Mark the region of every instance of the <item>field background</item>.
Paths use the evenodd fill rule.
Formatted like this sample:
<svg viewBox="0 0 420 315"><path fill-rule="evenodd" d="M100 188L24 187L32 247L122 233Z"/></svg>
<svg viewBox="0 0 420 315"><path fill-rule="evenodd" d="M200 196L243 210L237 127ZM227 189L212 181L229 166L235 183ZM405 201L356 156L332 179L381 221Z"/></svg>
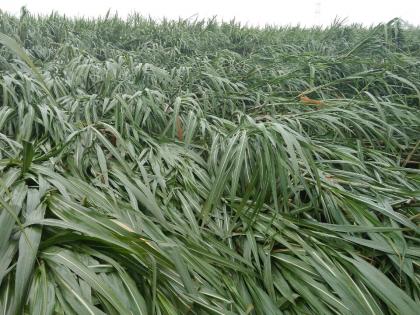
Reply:
<svg viewBox="0 0 420 315"><path fill-rule="evenodd" d="M418 314L420 303L420 136L420 29L407 26L398 19L369 28L358 25L343 26L338 21L327 28L269 27L262 29L212 21L153 21L134 14L125 21L113 16L95 19L71 19L55 14L38 18L23 9L20 18L0 13L0 314L223 314Z"/></svg>

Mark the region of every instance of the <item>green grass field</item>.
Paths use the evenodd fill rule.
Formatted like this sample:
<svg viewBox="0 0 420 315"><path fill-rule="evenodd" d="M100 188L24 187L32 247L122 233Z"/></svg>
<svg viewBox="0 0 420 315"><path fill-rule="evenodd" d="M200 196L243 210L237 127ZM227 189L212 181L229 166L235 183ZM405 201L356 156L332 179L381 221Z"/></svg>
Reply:
<svg viewBox="0 0 420 315"><path fill-rule="evenodd" d="M23 9L20 18L0 12L0 315L28 314L127 315L218 314L222 315L381 314L417 315L420 307L420 32L398 20L369 28L358 25L346 26L337 21L327 28L271 27L260 29L213 21L153 21L134 14L126 21L110 16L99 19L71 19L55 14L37 18Z"/></svg>

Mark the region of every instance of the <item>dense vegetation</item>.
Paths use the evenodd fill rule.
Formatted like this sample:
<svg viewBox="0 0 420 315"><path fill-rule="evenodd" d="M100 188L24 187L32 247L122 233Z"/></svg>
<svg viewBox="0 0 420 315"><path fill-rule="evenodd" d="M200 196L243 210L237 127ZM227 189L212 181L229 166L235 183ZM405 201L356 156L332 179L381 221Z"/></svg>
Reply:
<svg viewBox="0 0 420 315"><path fill-rule="evenodd" d="M371 28L335 23L326 29L289 27L259 29L212 21L163 21L158 23L133 14L126 22L114 16L94 20L72 19L57 15L34 17L24 10L19 18L0 12L0 314L125 314L247 314L264 315L287 314L418 314L420 303L420 136L420 31L397 20Z"/></svg>

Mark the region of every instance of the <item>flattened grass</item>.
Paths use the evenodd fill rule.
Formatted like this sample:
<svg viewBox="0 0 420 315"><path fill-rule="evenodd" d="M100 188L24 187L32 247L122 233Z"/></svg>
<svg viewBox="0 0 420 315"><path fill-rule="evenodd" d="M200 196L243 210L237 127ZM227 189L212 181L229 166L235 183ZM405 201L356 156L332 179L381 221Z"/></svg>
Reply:
<svg viewBox="0 0 420 315"><path fill-rule="evenodd" d="M111 16L98 20L70 19L54 14L47 17L35 17L23 10L20 19L0 13L0 314L417 314L420 298L419 255L420 190L419 153L420 117L420 47L417 40L420 30L405 26L398 20L367 29L357 25L344 26L337 23L326 29L275 28L255 29L232 23L218 24L214 21L164 21L160 24L133 14L126 22Z"/></svg>

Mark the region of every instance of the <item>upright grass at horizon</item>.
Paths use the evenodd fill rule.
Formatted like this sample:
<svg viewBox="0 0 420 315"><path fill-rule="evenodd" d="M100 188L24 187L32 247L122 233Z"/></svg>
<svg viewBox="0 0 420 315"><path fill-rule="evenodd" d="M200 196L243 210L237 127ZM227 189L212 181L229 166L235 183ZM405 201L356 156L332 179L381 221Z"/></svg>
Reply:
<svg viewBox="0 0 420 315"><path fill-rule="evenodd" d="M75 314L79 315L122 314L249 314L260 315L295 314L419 314L420 301L420 29L407 26L399 20L368 28L357 25L345 26L337 22L327 28L271 27L260 29L212 21L153 21L134 14L126 22L115 16L98 19L70 19L56 14L36 18L23 9L20 17L0 14L0 314Z"/></svg>

